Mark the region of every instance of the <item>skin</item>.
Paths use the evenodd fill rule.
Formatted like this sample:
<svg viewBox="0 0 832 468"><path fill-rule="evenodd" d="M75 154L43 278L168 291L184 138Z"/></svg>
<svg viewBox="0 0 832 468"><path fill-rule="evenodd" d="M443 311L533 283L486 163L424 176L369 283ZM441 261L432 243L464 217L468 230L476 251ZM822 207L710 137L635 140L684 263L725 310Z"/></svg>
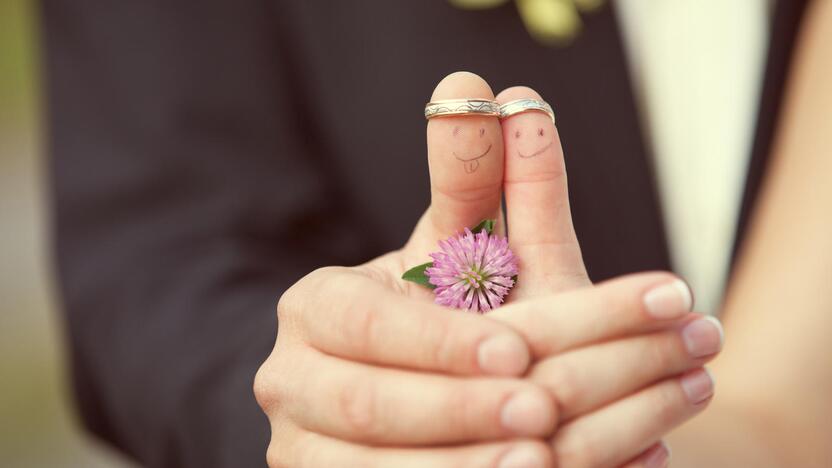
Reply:
<svg viewBox="0 0 832 468"><path fill-rule="evenodd" d="M518 286L518 295L538 295L592 285L584 267L579 245L572 221L568 195L567 174L558 130L546 114L539 112L525 112L516 114L502 122L506 153L510 155L506 160L503 186L507 209L507 221L511 228L510 243L513 251L523 259L524 279ZM497 97L498 102L503 103L525 98L543 99L538 93L528 87L515 87L504 90ZM533 158L523 158L519 155L537 152L547 146L542 152ZM538 135L542 129L543 137Z"/></svg>
<svg viewBox="0 0 832 468"><path fill-rule="evenodd" d="M693 402L680 383L704 375L701 366L715 356L722 344L717 326L697 340L710 351L693 355L686 346L681 330L701 321L681 292L665 296L662 316L651 315L646 296L677 281L670 273L656 272L631 275L595 285L586 276L569 211L563 153L551 119L525 112L500 123L495 117L467 116L433 118L426 124L432 200L405 247L357 267L327 267L308 274L281 297L277 310L280 326L275 347L256 375L253 392L271 422L272 436L266 459L271 467L519 467L639 467L667 456L660 437L703 410L711 400L712 382ZM433 304L431 291L398 279L406 267L423 262L439 240L485 218L496 218L500 232L511 226L511 247L520 260L523 278L506 305L485 316L450 310ZM440 82L431 99L494 98L483 79L469 73L453 73ZM503 136L515 130L534 131L542 125L554 143L534 158L519 158L517 143ZM501 101L538 96L529 88L510 88L496 98ZM493 148L477 160L477 170L467 171L454 154L481 155L489 144ZM500 204L505 192L508 218L503 219Z"/></svg>
<svg viewBox="0 0 832 468"><path fill-rule="evenodd" d="M832 154L832 85L829 80L832 68L832 1L813 2L807 11L787 88L782 117L776 137L770 166L748 236L728 292L723 314L731 339L722 358L713 367L722 392L709 413L673 434L674 457L680 467L727 467L732 466L777 467L832 467L832 398L832 358L828 335L832 327L832 298L829 289L832 284Z"/></svg>
<svg viewBox="0 0 832 468"><path fill-rule="evenodd" d="M546 132L541 125L536 131L531 133L515 130L513 137L518 141L517 156L526 159L536 157L547 152L555 143L554 136ZM528 148L521 148L520 145L526 146L528 142Z"/></svg>
<svg viewBox="0 0 832 468"><path fill-rule="evenodd" d="M494 146L493 138L486 134L486 130L485 126L478 128L469 128L468 124L464 126L456 125L451 132L454 143L458 144L461 149L458 153L455 149L451 152L455 159L464 163L465 172L471 174L479 168L479 160L489 155ZM466 130L476 136L476 138L469 138L468 141L460 141ZM486 145L484 149L476 147ZM473 153L469 150L474 147Z"/></svg>

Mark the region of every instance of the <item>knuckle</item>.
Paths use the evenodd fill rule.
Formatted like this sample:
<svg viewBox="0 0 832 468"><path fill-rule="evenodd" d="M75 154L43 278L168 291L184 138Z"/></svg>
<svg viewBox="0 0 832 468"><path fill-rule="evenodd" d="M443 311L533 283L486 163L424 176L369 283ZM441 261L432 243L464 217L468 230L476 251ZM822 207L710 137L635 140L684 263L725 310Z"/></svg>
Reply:
<svg viewBox="0 0 832 468"><path fill-rule="evenodd" d="M378 415L378 390L375 383L371 379L359 377L346 384L339 390L337 407L346 429L357 438L361 440L374 440L385 431Z"/></svg>
<svg viewBox="0 0 832 468"><path fill-rule="evenodd" d="M282 428L280 424L272 424L272 437L266 452L266 461L269 468L286 468L293 467L296 465L292 462L293 452L292 448L295 444L293 440L289 440L290 436L289 432Z"/></svg>
<svg viewBox="0 0 832 468"><path fill-rule="evenodd" d="M648 366L653 368L657 373L674 366L678 352L672 341L667 339L664 334L658 335L648 336L644 345L645 347L646 362Z"/></svg>
<svg viewBox="0 0 832 468"><path fill-rule="evenodd" d="M569 431L567 435L558 438L554 446L554 452L556 460L556 465L560 468L592 468L600 466L601 462L593 443L585 432L574 431Z"/></svg>
<svg viewBox="0 0 832 468"><path fill-rule="evenodd" d="M369 263L353 267L352 266L352 271L381 284L385 284L389 282L390 276L382 266L376 263ZM394 252L384 255L387 256Z"/></svg>
<svg viewBox="0 0 832 468"><path fill-rule="evenodd" d="M356 277L353 273L353 269L347 267L335 266L327 266L316 269L301 280L310 289L316 291L328 290L333 291L349 290L353 287ZM338 281L333 281L336 277Z"/></svg>
<svg viewBox="0 0 832 468"><path fill-rule="evenodd" d="M345 321L344 326L344 330L345 340L365 352L372 349L377 340L377 332L381 318L376 309L362 302L358 302L349 306L349 320Z"/></svg>
<svg viewBox="0 0 832 468"><path fill-rule="evenodd" d="M309 294L309 291L316 291L322 286L327 285L332 275L339 271L343 267L321 267L309 273L288 288L280 298L277 305L278 312L290 313L302 310L307 303L309 298L314 295Z"/></svg>
<svg viewBox="0 0 832 468"><path fill-rule="evenodd" d="M678 418L681 413L683 413L686 406L684 399L681 395L681 389L670 383L660 386L657 390L655 397L655 403L652 407L654 412L654 421L657 427L671 427Z"/></svg>
<svg viewBox="0 0 832 468"><path fill-rule="evenodd" d="M531 465L538 467L560 467L553 458L553 451L550 446L546 441L530 439L532 440L514 441L515 446L522 446L527 453L532 453L536 454L535 459L540 461L538 463L534 463ZM488 466L505 466L501 464L496 463ZM517 465L511 464L512 467Z"/></svg>
<svg viewBox="0 0 832 468"><path fill-rule="evenodd" d="M302 309L301 300L303 296L302 292L303 288L301 283L303 280L300 282L296 283L289 288L279 297L276 309L277 310L278 322L282 324L287 320L291 319L293 313Z"/></svg>
<svg viewBox="0 0 832 468"><path fill-rule="evenodd" d="M277 314L281 329L298 327L302 322L299 318L304 311L330 307L331 297L335 295L340 295L341 291L357 290L355 275L348 274L349 269L345 267L323 267L315 270L303 277L284 292L277 301ZM337 275L337 281L332 280Z"/></svg>
<svg viewBox="0 0 832 468"><path fill-rule="evenodd" d="M445 393L444 406L442 409L442 417L447 418L447 427L453 434L466 435L472 431L472 419L478 416L485 416L491 413L485 410L485 403L482 397L482 392L475 388L466 388L468 385L452 385Z"/></svg>
<svg viewBox="0 0 832 468"><path fill-rule="evenodd" d="M258 404L267 415L271 415L275 413L282 402L288 399L289 390L289 378L297 380L302 373L297 369L286 365L299 359L298 353L292 353L292 358L287 357L285 348L276 347L261 365L256 372L253 383L253 390L255 398Z"/></svg>
<svg viewBox="0 0 832 468"><path fill-rule="evenodd" d="M320 438L315 434L311 433L307 433L295 439L292 447L294 464L292 464L292 468L315 468L325 466L331 466L331 460L327 460L329 457L329 452L322 448L321 444L314 442Z"/></svg>
<svg viewBox="0 0 832 468"><path fill-rule="evenodd" d="M264 412L268 413L270 409L274 406L275 401L274 394L272 387L268 381L268 377L266 375L269 371L268 362L268 358L258 369L255 375L253 383L253 390L257 403Z"/></svg>
<svg viewBox="0 0 832 468"><path fill-rule="evenodd" d="M309 283L313 287L325 282L334 274L341 272L345 267L325 266L316 269L306 275L301 281Z"/></svg>
<svg viewBox="0 0 832 468"><path fill-rule="evenodd" d="M420 342L432 343L429 348L430 358L434 367L441 370L448 370L459 364L460 361L456 353L457 344L459 343L459 339L457 335L451 332L451 327L447 320L422 320L422 333L424 341L420 340Z"/></svg>
<svg viewBox="0 0 832 468"><path fill-rule="evenodd" d="M285 460L280 453L275 443L270 443L266 453L266 458L267 464L269 468L288 468L288 465Z"/></svg>
<svg viewBox="0 0 832 468"><path fill-rule="evenodd" d="M564 413L572 413L571 409L581 405L583 392L581 392L579 370L571 363L565 359L554 359L545 367L545 379L556 400Z"/></svg>
<svg viewBox="0 0 832 468"><path fill-rule="evenodd" d="M321 466L320 464L310 464L310 454L316 454L320 451L314 442L316 435L312 433L303 431L289 425L281 424L274 425L272 440L267 451L267 461L270 468L309 468Z"/></svg>

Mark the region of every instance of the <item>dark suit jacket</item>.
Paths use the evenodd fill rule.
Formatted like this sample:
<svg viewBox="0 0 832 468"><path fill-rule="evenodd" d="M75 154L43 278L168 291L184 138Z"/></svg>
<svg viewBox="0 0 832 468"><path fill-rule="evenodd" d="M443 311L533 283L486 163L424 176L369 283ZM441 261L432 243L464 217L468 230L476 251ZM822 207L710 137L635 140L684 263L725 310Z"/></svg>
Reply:
<svg viewBox="0 0 832 468"><path fill-rule="evenodd" d="M457 69L476 71L497 90L516 84L532 85L555 106L567 158L574 218L591 278L598 280L638 270L671 268L650 163L639 125L617 25L610 7L587 17L584 31L569 48L548 48L532 41L512 5L473 13L450 8L447 1L168 1L42 0L55 249L70 348L73 381L82 418L89 429L149 467L261 467L270 430L251 393L252 376L273 345L277 328L274 307L281 292L305 273L321 265L358 263L401 245L429 201L422 107L438 79ZM805 1L780 1L776 9L758 127L740 225L740 239L764 168L794 39Z"/></svg>

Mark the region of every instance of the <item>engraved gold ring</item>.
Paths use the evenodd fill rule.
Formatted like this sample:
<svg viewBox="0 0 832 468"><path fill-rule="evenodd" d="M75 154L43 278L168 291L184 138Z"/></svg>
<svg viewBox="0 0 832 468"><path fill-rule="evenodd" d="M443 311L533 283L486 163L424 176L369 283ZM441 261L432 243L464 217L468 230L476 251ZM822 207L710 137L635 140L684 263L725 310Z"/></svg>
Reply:
<svg viewBox="0 0 832 468"><path fill-rule="evenodd" d="M500 117L503 119L507 118L518 113L533 111L543 112L550 116L554 125L555 121L555 115L551 106L545 101L534 99L519 99L500 105Z"/></svg>
<svg viewBox="0 0 832 468"><path fill-rule="evenodd" d="M425 105L424 114L426 119L430 119L436 117L447 116L470 115L497 116L498 118L501 114L499 105L496 101L484 99L452 99L448 100L441 100L429 102Z"/></svg>

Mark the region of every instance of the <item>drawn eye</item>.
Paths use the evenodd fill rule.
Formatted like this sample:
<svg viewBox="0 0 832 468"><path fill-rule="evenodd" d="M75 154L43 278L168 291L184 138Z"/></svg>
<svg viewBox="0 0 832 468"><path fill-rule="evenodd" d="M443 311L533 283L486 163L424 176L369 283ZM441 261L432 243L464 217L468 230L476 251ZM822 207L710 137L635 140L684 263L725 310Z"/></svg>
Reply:
<svg viewBox="0 0 832 468"><path fill-rule="evenodd" d="M484 128L480 128L479 130L479 134L481 137L485 134L485 130Z"/></svg>
<svg viewBox="0 0 832 468"><path fill-rule="evenodd" d="M539 136L543 136L544 134L544 132L542 128L539 128L538 130L538 134Z"/></svg>
<svg viewBox="0 0 832 468"><path fill-rule="evenodd" d="M452 135L455 136L457 136L458 135L460 130L459 126L455 126L452 131Z"/></svg>
<svg viewBox="0 0 832 468"><path fill-rule="evenodd" d="M520 138L521 134L520 130L516 131L514 136L516 137L514 138Z"/></svg>

